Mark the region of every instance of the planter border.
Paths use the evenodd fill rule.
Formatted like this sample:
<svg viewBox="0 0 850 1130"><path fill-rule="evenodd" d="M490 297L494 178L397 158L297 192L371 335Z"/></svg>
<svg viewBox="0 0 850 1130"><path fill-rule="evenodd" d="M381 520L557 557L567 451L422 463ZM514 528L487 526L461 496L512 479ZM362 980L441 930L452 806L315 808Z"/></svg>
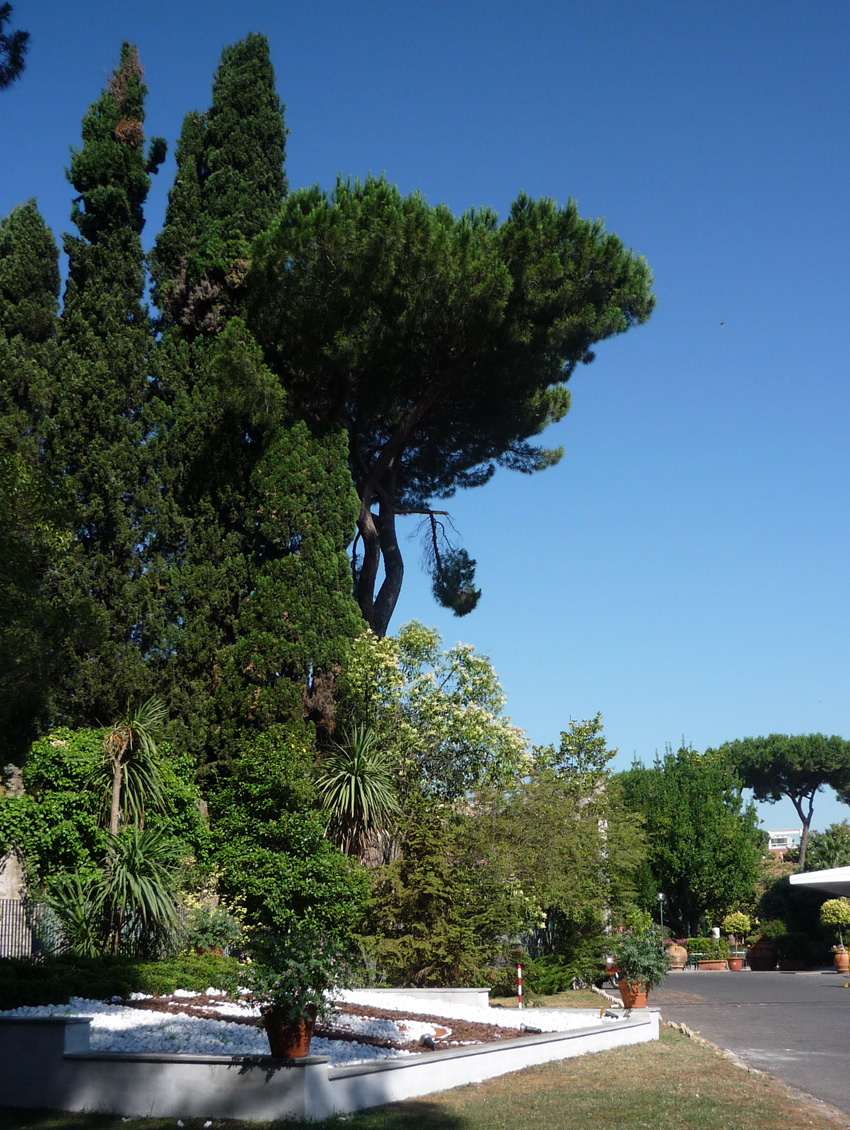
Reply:
<svg viewBox="0 0 850 1130"><path fill-rule="evenodd" d="M285 1061L268 1056L231 1056L99 1053L88 1051L90 1018L0 1017L0 1055L5 1069L0 1076L0 1106L98 1112L131 1116L227 1118L268 1121L285 1118L319 1120L333 1115L429 1094L555 1060L659 1039L658 1009L646 1009L642 1014L564 1032L546 1033L369 1063L330 1067L327 1057L313 1056Z"/></svg>

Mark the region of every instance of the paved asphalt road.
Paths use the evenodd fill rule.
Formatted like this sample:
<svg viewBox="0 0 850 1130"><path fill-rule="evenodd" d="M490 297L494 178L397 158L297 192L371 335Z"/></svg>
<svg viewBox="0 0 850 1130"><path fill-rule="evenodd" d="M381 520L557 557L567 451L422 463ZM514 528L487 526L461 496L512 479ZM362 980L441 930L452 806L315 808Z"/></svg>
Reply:
<svg viewBox="0 0 850 1130"><path fill-rule="evenodd" d="M662 987L652 991L649 1004L659 1008L663 1020L681 1022L717 1045L732 1051L749 1064L850 1114L850 988L845 988L848 978L827 970L807 973L700 972L692 971L670 974Z"/></svg>

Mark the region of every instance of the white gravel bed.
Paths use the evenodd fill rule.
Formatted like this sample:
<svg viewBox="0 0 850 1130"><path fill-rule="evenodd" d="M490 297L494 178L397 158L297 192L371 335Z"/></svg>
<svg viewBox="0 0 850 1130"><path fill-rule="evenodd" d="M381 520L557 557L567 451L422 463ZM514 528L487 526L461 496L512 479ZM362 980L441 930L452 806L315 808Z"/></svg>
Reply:
<svg viewBox="0 0 850 1130"><path fill-rule="evenodd" d="M91 1051L98 1052L237 1055L268 1055L269 1049L266 1034L260 1029L223 1020L211 1020L179 1013L152 1012L105 1002L72 997L67 1005L27 1007L1 1012L0 1016L45 1017L56 1016L91 1016ZM334 1041L314 1036L311 1042L310 1054L329 1056L334 1065L392 1058L412 1054L408 1051L381 1048L345 1040ZM246 1015L248 1008L234 1005L234 1009Z"/></svg>
<svg viewBox="0 0 850 1130"><path fill-rule="evenodd" d="M386 995L370 994L368 990L350 990L339 993L337 999L351 1004L396 1011L412 1016L422 1014L483 1023L506 1028L518 1028L524 1024L549 1032L568 1031L598 1023L617 1023L620 1018L612 1015L599 1015L600 1010L588 1009L555 1009L537 1008L520 1010L471 1005L440 1000L424 1001L420 998L393 994L391 998Z"/></svg>
<svg viewBox="0 0 850 1130"><path fill-rule="evenodd" d="M268 1055L267 1037L261 1029L229 1021L225 1017L259 1016L259 1008L245 1003L218 1000L226 994L212 987L205 992L209 1008L224 1018L215 1020L178 1012L152 1011L123 1006L119 1003L73 998L65 1005L26 1007L0 1013L0 1016L91 1016L91 1050L97 1052L244 1055ZM435 1000L430 1002L402 995L371 994L367 989L342 992L338 998L341 1002L401 1013L397 1019L378 1019L341 1013L332 1019L332 1026L360 1035L416 1045L423 1035L435 1035L435 1025L416 1017L420 1013L514 1029L524 1024L547 1032L566 1031L600 1023L616 1023L619 1018L585 1009L535 1009L523 1012ZM312 1037L310 1054L329 1056L333 1065L387 1059L416 1053L410 1051L377 1047L353 1041ZM195 990L178 990L170 996L179 999L199 996ZM149 999L145 994L134 993L132 999ZM444 1038L451 1034L451 1028L441 1033Z"/></svg>

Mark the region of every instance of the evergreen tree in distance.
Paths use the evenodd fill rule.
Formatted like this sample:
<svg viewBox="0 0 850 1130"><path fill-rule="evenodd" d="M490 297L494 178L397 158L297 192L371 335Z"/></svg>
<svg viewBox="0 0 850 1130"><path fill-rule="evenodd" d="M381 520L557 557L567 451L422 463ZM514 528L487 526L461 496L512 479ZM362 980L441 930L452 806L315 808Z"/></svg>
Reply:
<svg viewBox="0 0 850 1130"><path fill-rule="evenodd" d="M108 86L82 119L82 147L73 151L68 178L78 194L71 215L79 234L64 237L69 269L60 329L52 436L46 454L51 476L70 511L75 538L57 569L57 598L72 605L83 593L88 603L88 642L67 666L59 690L60 703L54 720L80 725L117 714L129 698L147 697L147 678L143 657L148 646L149 598L141 552L150 536L149 522L157 492L146 457L146 412L153 338L144 299L145 275L140 235L150 176L164 157L165 142L154 138L146 154L143 121L146 90L136 48L126 42Z"/></svg>
<svg viewBox="0 0 850 1130"><path fill-rule="evenodd" d="M358 602L365 620L378 635L385 635L400 592L404 569L397 528L398 516L415 514L425 518L435 597L461 616L475 607L474 560L442 534L434 501L488 481L498 465L529 474L555 464L562 453L530 442L569 409L567 381L579 364L592 361L594 344L648 319L654 304L649 266L598 223L580 219L576 207L520 196L502 226L493 212L472 210L458 218L443 206L430 207L419 194L404 197L381 177L363 183L340 180L331 196L313 188L290 194L274 227L256 240L249 285L250 323L264 347L266 358L305 417L339 424L348 432L350 466L360 501L355 582Z"/></svg>

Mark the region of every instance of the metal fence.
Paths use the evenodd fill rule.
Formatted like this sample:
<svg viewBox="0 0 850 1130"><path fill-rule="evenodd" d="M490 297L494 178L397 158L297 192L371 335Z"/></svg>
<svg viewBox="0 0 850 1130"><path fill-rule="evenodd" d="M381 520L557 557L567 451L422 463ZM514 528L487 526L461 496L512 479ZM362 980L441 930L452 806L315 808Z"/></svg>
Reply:
<svg viewBox="0 0 850 1130"><path fill-rule="evenodd" d="M54 916L46 906L19 899L0 899L0 957L36 957L61 950L64 940Z"/></svg>

